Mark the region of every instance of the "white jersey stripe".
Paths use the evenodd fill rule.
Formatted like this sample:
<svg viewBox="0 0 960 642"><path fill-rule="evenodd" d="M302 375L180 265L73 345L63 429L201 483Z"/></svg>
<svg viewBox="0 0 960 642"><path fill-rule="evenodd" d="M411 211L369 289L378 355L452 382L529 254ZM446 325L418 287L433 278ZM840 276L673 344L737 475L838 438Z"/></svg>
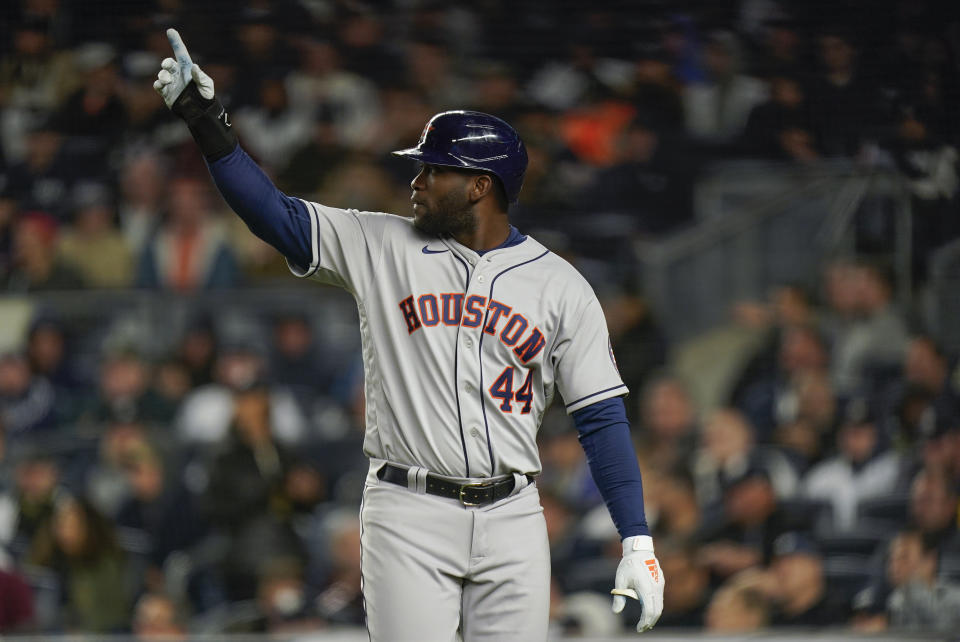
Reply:
<svg viewBox="0 0 960 642"><path fill-rule="evenodd" d="M296 199L304 204L306 210L310 221L310 238L312 258L310 265L304 269L300 266L295 266L287 260L288 267L295 276L302 278L308 278L312 276L319 270L320 264L318 228L318 214L313 203L300 199Z"/></svg>
<svg viewBox="0 0 960 642"><path fill-rule="evenodd" d="M582 402L593 397L612 391L622 388L625 392L627 389L624 384L619 384L621 385L611 387L585 396L578 399L565 405L565 408L569 408Z"/></svg>

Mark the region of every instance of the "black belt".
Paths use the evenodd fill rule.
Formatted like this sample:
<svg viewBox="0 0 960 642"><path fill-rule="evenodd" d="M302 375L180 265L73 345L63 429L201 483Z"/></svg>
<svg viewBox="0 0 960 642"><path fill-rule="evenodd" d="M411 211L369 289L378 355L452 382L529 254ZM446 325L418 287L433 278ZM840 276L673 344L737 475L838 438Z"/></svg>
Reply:
<svg viewBox="0 0 960 642"><path fill-rule="evenodd" d="M466 506L481 506L489 504L509 496L515 487L515 479L513 475L505 479L489 482L461 484L445 480L429 472L426 477L426 493L459 500ZM408 486L408 468L391 464L385 464L377 472L378 479L402 486ZM533 481L532 477L528 476L528 480Z"/></svg>

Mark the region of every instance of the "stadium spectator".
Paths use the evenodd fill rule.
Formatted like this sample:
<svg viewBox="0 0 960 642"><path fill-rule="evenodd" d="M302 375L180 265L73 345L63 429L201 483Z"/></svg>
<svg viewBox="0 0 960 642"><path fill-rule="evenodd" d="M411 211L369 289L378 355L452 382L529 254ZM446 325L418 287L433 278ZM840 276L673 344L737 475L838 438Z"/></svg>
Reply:
<svg viewBox="0 0 960 642"><path fill-rule="evenodd" d="M32 373L26 355L20 351L12 351L0 355L0 415L6 430L7 437L11 442L35 439L48 435L57 427L57 404L56 392L53 386L46 378Z"/></svg>
<svg viewBox="0 0 960 642"><path fill-rule="evenodd" d="M805 534L790 532L780 535L774 543L773 557L768 568L749 570L731 580L736 586L760 591L773 605L771 625L796 628L813 629L840 625L847 620L848 605L839 600L829 591L824 566L824 559L813 540Z"/></svg>
<svg viewBox="0 0 960 642"><path fill-rule="evenodd" d="M960 393L956 389L956 384L950 380L950 366L948 357L932 337L928 336L917 336L908 343L904 364L903 377L906 384L915 386L927 393L933 398L941 397L948 403L960 401Z"/></svg>
<svg viewBox="0 0 960 642"><path fill-rule="evenodd" d="M152 422L164 417L163 403L151 387L151 368L145 356L132 347L108 348L100 364L97 392L84 414L87 419L95 423L107 422L112 420Z"/></svg>
<svg viewBox="0 0 960 642"><path fill-rule="evenodd" d="M222 440L228 433L235 409L236 391L244 391L252 385L265 386L269 393L269 409L274 437L284 443L292 445L308 438L308 424L295 396L290 389L273 381L267 382L268 369L266 348L257 337L229 337L221 342L215 357L212 382L195 388L185 397L179 408L175 422L178 439L185 444L212 445Z"/></svg>
<svg viewBox="0 0 960 642"><path fill-rule="evenodd" d="M960 492L960 417L957 413L957 409L944 403L939 403L928 408L921 420L921 456L919 460L922 468L941 472Z"/></svg>
<svg viewBox="0 0 960 642"><path fill-rule="evenodd" d="M282 73L272 73L261 79L259 87L259 98L255 103L241 107L235 110L231 117L233 124L252 154L272 173L281 172L289 165L292 155L309 135L312 128L312 112L295 109L291 104Z"/></svg>
<svg viewBox="0 0 960 642"><path fill-rule="evenodd" d="M74 392L83 387L82 376L75 361L74 347L65 320L60 316L50 313L38 312L31 321L27 334L25 351L31 371L37 376L44 377L54 385L59 396L61 392ZM60 398L59 404L65 400Z"/></svg>
<svg viewBox="0 0 960 642"><path fill-rule="evenodd" d="M642 428L639 437L638 450L647 461L664 470L687 465L694 451L696 435L696 410L694 404L682 382L678 379L665 375L651 381L642 392L641 404Z"/></svg>
<svg viewBox="0 0 960 642"><path fill-rule="evenodd" d="M894 589L887 600L887 614L890 629L898 631L918 631L954 634L960 626L960 584L949 582L938 578L937 571L939 556L939 549L932 539L917 531L904 531L893 540L887 569L889 582Z"/></svg>
<svg viewBox="0 0 960 642"><path fill-rule="evenodd" d="M309 317L294 311L280 316L274 320L272 328L272 345L270 370L276 382L291 387L306 409L313 396L327 394L336 375L329 362L332 350L319 345L319 338Z"/></svg>
<svg viewBox="0 0 960 642"><path fill-rule="evenodd" d="M172 351L175 358L183 364L187 371L191 388L197 388L213 382L218 343L217 328L208 314L197 314L188 320L182 334L178 339L176 344Z"/></svg>
<svg viewBox="0 0 960 642"><path fill-rule="evenodd" d="M801 492L803 496L828 502L832 505L833 527L841 531L847 531L855 528L857 521L857 507L861 501L890 494L897 485L901 464L899 454L888 449L878 423L878 418L867 400L860 398L848 403L843 422L837 435L837 454L817 464L807 472L802 481Z"/></svg>
<svg viewBox="0 0 960 642"><path fill-rule="evenodd" d="M738 146L745 156L762 159L810 162L820 157L813 132L813 124L809 115L806 90L800 78L785 70L771 71L769 79L770 93L769 99L756 105L748 116Z"/></svg>
<svg viewBox="0 0 960 642"><path fill-rule="evenodd" d="M134 420L117 419L105 423L96 445L96 453L85 464L82 471L84 495L98 511L114 521L121 506L130 500L132 492L123 464L136 452L146 447L149 432L145 425Z"/></svg>
<svg viewBox="0 0 960 642"><path fill-rule="evenodd" d="M167 185L168 207L166 218L141 253L135 283L140 287L184 292L234 286L239 283L240 275L236 257L227 243L224 231L214 219L210 208L211 203L210 186L193 175L182 175L175 178Z"/></svg>
<svg viewBox="0 0 960 642"><path fill-rule="evenodd" d="M734 33L727 31L717 31L709 34L703 54L707 77L706 81L687 85L683 97L687 132L693 136L706 141L720 143L732 141L740 136L752 109L767 98L767 87L759 80L743 73L743 62L740 42Z"/></svg>
<svg viewBox="0 0 960 642"><path fill-rule="evenodd" d="M663 237L688 225L693 218L692 187L699 160L682 142L669 140L662 132L657 131L658 124L641 111L635 118L626 120L622 131L610 131L612 149L609 161L581 191L578 205L583 209L588 208L600 214L611 213L627 216L619 225L621 231L628 231L633 236L653 238ZM591 141L595 133L587 131L585 137ZM581 234L597 233L584 229ZM604 116L599 121L610 120Z"/></svg>
<svg viewBox="0 0 960 642"><path fill-rule="evenodd" d="M118 209L120 228L127 243L133 252L139 254L152 235L155 228L159 226L162 213L166 174L161 156L146 150L126 158L119 176L120 198Z"/></svg>
<svg viewBox="0 0 960 642"><path fill-rule="evenodd" d="M325 521L325 526L330 532L329 536L332 567L327 579L314 599L314 610L325 622L336 625L347 625L362 626L364 621L363 600L361 589L361 553L360 544L361 530L359 521L352 513L348 515L328 515Z"/></svg>
<svg viewBox="0 0 960 642"><path fill-rule="evenodd" d="M83 280L73 267L65 263L55 252L59 230L57 221L48 213L39 211L29 211L22 214L15 226L13 242L14 252L14 265L6 286L9 291L24 292L33 292L53 290L71 290L85 286Z"/></svg>
<svg viewBox="0 0 960 642"><path fill-rule="evenodd" d="M54 506L67 493L60 479L60 468L53 458L37 449L16 449L9 443L7 460L15 459L12 488L0 497L0 545L19 563L27 557L31 543L39 532L47 527L54 513Z"/></svg>
<svg viewBox="0 0 960 642"><path fill-rule="evenodd" d="M785 418L776 428L773 437L774 445L784 453L802 475L827 452L833 447L837 409L837 402L826 372L808 372L800 375L795 379L796 399L796 414Z"/></svg>
<svg viewBox="0 0 960 642"><path fill-rule="evenodd" d="M827 368L831 355L816 329L810 326L794 326L783 330L777 349L775 367L766 371L747 371L735 389L734 404L744 413L756 430L758 442L769 441L776 427L781 424L797 418L797 386L804 375L821 372Z"/></svg>
<svg viewBox="0 0 960 642"><path fill-rule="evenodd" d="M144 593L137 601L134 610L132 632L139 642L173 641L187 639L187 632L183 616L172 599L163 593Z"/></svg>
<svg viewBox="0 0 960 642"><path fill-rule="evenodd" d="M184 485L181 475L162 459L162 454L143 440L127 449L120 456L120 464L130 491L130 497L119 506L114 519L117 525L127 529L127 536L134 532L145 541L139 552L146 560L145 583L147 588L155 591L164 590L163 570L171 555L177 552L187 555L206 533L208 528L201 511L198 499Z"/></svg>
<svg viewBox="0 0 960 642"><path fill-rule="evenodd" d="M893 285L889 275L877 265L862 262L849 268L851 272L847 277L851 282L848 286L854 299L854 312L856 317L834 337L831 354L831 372L837 392L844 397L849 397L860 391L872 391L885 384L892 370L899 367L908 338L906 323L893 301Z"/></svg>
<svg viewBox="0 0 960 642"><path fill-rule="evenodd" d="M270 7L257 6L252 3L242 8L234 24L236 49L230 53L234 64L243 71L244 82L237 83L231 104L232 110L259 104L261 83L264 79L274 75L278 71L295 67L296 53L279 31L277 23L278 13Z"/></svg>
<svg viewBox="0 0 960 642"><path fill-rule="evenodd" d="M65 143L76 156L76 160L81 163L78 169L82 176L89 178L100 178L112 147L120 142L127 120L126 108L119 95L120 84L117 63L117 53L114 46L105 42L87 42L78 47L74 54L74 61L80 73L79 89L65 99L61 106L51 117L56 128L65 138Z"/></svg>
<svg viewBox="0 0 960 642"><path fill-rule="evenodd" d="M899 170L908 181L911 195L911 240L913 261L912 274L915 283L925 283L929 273L928 259L935 250L950 241L960 237L960 226L953 215L956 209L960 192L960 154L954 144L944 137L947 132L937 132L936 115L925 113L921 106L904 105L897 128L897 137L891 144L893 157Z"/></svg>
<svg viewBox="0 0 960 642"><path fill-rule="evenodd" d="M706 611L705 620L705 630L712 634L740 635L755 632L767 627L769 623L771 607L768 600L757 590L739 588L735 586L723 586L714 592Z"/></svg>
<svg viewBox="0 0 960 642"><path fill-rule="evenodd" d="M277 440L271 420L269 390L260 381L253 381L235 392L233 416L230 430L210 467L210 479L205 500L207 513L212 523L230 535L231 543L223 564L227 593L231 599L251 599L256 591L256 578L262 561L276 555L292 555L304 562L306 553L292 526L292 520L299 514L308 512L323 499L324 488L322 479L313 468L303 464L294 452Z"/></svg>
<svg viewBox="0 0 960 642"><path fill-rule="evenodd" d="M130 612L130 591L126 557L118 545L114 527L85 500L72 497L65 497L55 503L51 519L35 534L28 559L31 563L51 570L55 573L63 594L63 626L68 630L81 630L105 634L124 630L128 627Z"/></svg>
<svg viewBox="0 0 960 642"><path fill-rule="evenodd" d="M377 88L368 78L344 69L341 52L333 40L319 38L308 38L300 41L300 65L287 76L289 99L293 109L308 114L315 120L320 120L319 115L325 115L329 124L329 144L336 149L362 149L371 143L370 137L378 122L380 108ZM318 165L313 170L324 172L326 167ZM294 171L297 167L291 162L289 168ZM291 190L297 194L301 190Z"/></svg>
<svg viewBox="0 0 960 642"><path fill-rule="evenodd" d="M880 95L873 78L868 77L865 65L861 64L861 53L848 30L839 26L826 26L818 33L818 50L823 69L810 85L810 106L816 146L826 157L855 157L862 152L866 142L876 142L878 137L877 129L882 115Z"/></svg>
<svg viewBox="0 0 960 642"><path fill-rule="evenodd" d="M760 463L769 476L778 497L791 497L796 491L798 480L798 472L790 460L775 448L764 445L756 446L757 437L753 428L743 414L733 408L720 408L707 416L700 433L700 442L696 457L692 460L691 470L697 483L697 497L702 506L709 507L721 501L724 481L737 474L752 461Z"/></svg>
<svg viewBox="0 0 960 642"><path fill-rule="evenodd" d="M784 533L796 531L807 533L813 527L810 514L787 506L778 499L768 473L758 461L754 460L725 480L722 512L719 516L714 512L706 513L695 539L701 543L701 560L716 578L728 578L738 572L749 568L768 564L772 558L776 539Z"/></svg>
<svg viewBox="0 0 960 642"><path fill-rule="evenodd" d="M4 156L11 161L19 161L25 156L29 132L38 121L56 109L70 92L76 88L78 80L70 52L56 47L52 37L50 20L40 15L29 13L13 24L11 38L12 50L6 52L0 63L0 105L2 109L0 120Z"/></svg>
<svg viewBox="0 0 960 642"><path fill-rule="evenodd" d="M910 502L909 511L911 523L924 537L931 538L942 552L960 553L960 534L957 523L958 505L958 492L943 471L924 469L914 479L910 489Z"/></svg>
<svg viewBox="0 0 960 642"><path fill-rule="evenodd" d="M454 61L448 48L442 40L430 33L417 33L412 35L404 46L403 61L405 72L405 83L421 94L434 111L444 111L471 103L473 87L464 76L455 69Z"/></svg>
<svg viewBox="0 0 960 642"><path fill-rule="evenodd" d="M133 254L114 223L114 210L111 196L105 186L94 183L81 183L74 188L77 193L73 199L75 206L71 225L58 238L57 253L64 262L76 268L86 287L107 288L128 286L132 280Z"/></svg>

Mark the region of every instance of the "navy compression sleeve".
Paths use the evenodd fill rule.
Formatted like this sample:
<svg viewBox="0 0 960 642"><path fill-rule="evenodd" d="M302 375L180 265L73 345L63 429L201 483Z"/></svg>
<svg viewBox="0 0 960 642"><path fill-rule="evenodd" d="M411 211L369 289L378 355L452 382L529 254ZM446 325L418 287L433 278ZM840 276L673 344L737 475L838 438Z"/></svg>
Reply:
<svg viewBox="0 0 960 642"><path fill-rule="evenodd" d="M574 421L594 480L605 502L621 538L650 534L645 516L641 475L629 429L622 398L616 397L592 404L573 413Z"/></svg>
<svg viewBox="0 0 960 642"><path fill-rule="evenodd" d="M277 249L295 265L302 268L312 264L312 236L310 218L302 201L285 195L276 187L247 153L238 144L229 154L208 164L211 175L225 200L247 225L254 234Z"/></svg>

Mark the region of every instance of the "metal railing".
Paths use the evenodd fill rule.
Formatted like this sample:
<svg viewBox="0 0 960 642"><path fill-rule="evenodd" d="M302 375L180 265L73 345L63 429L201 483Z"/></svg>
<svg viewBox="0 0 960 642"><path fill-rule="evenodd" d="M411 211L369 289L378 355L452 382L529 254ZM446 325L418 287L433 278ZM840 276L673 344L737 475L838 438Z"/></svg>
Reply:
<svg viewBox="0 0 960 642"><path fill-rule="evenodd" d="M732 302L763 299L772 286L793 282L815 288L824 261L834 256L855 253L857 240L855 231L857 219L871 199L882 199L888 212L892 212L894 232L888 259L895 271L899 300L905 303L911 299L910 284L911 249L910 232L910 196L900 175L889 170L864 169L845 162L794 165L746 162L719 164L698 182L695 199L698 224L665 239L636 242L635 249L644 289L672 340L685 339L726 321Z"/></svg>

